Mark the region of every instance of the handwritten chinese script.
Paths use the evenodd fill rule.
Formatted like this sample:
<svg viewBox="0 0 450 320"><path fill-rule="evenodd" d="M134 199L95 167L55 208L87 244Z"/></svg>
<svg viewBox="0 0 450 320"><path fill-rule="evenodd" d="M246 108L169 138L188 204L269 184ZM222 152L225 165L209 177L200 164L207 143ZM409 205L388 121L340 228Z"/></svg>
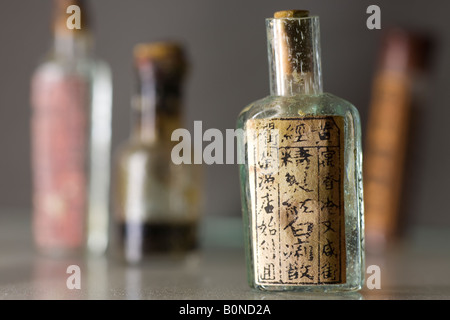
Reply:
<svg viewBox="0 0 450 320"><path fill-rule="evenodd" d="M343 197L344 149L344 121L342 117L332 116L317 117L262 119L248 120L247 125L247 138L252 201L252 238L254 250L254 267L258 284L309 285L345 283L346 271L345 236L345 227Z"/></svg>

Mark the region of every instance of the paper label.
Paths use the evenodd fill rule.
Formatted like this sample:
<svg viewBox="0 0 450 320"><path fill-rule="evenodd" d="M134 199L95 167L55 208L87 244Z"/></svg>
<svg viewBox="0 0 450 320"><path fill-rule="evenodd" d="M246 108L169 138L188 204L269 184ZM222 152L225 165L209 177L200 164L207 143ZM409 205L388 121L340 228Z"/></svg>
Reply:
<svg viewBox="0 0 450 320"><path fill-rule="evenodd" d="M344 149L344 118L336 116L260 119L247 121L247 133L250 188L252 200L252 240L256 283L262 285L313 285L346 283L345 227L343 197Z"/></svg>
<svg viewBox="0 0 450 320"><path fill-rule="evenodd" d="M41 247L76 248L83 245L85 233L85 218L87 198L86 157L87 146L88 108L88 85L83 78L76 77L54 78L47 74L40 74L33 80L33 87L32 102L33 106L32 129L32 160L34 180L33 196L34 212L34 224L36 240Z"/></svg>

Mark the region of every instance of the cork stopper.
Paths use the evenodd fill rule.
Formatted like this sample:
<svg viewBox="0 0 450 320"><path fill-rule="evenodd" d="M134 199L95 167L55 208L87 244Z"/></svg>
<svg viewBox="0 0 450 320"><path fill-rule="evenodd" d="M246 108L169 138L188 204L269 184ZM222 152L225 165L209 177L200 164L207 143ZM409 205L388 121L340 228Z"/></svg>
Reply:
<svg viewBox="0 0 450 320"><path fill-rule="evenodd" d="M90 27L89 15L88 14L89 9L87 5L85 0L53 0L53 18L52 27L54 32L63 33L81 33L88 32ZM67 12L70 5L77 5L80 9L80 29L69 29L67 26L67 21L73 13L71 11Z"/></svg>
<svg viewBox="0 0 450 320"><path fill-rule="evenodd" d="M279 40L278 44L281 58L284 65L284 70L287 74L298 73L298 74L308 72L312 70L311 62L308 56L311 51L309 35L308 29L308 25L302 22L299 18L307 18L309 15L309 11L303 10L287 10L275 12L274 17L276 19L281 19L278 25L277 36Z"/></svg>
<svg viewBox="0 0 450 320"><path fill-rule="evenodd" d="M163 72L172 73L185 73L187 66L185 53L182 45L176 42L166 41L160 41L162 42L140 43L135 46L133 51L135 60L138 66L143 63L153 63L163 70Z"/></svg>
<svg viewBox="0 0 450 320"><path fill-rule="evenodd" d="M283 11L279 11L274 13L274 18L278 19L285 18L301 18L308 17L309 15L309 11L307 10L285 10Z"/></svg>
<svg viewBox="0 0 450 320"><path fill-rule="evenodd" d="M166 59L168 56L173 57L180 57L183 55L183 51L181 47L178 43L172 42L155 42L151 43L140 43L135 46L134 51L134 56L137 58L157 60Z"/></svg>

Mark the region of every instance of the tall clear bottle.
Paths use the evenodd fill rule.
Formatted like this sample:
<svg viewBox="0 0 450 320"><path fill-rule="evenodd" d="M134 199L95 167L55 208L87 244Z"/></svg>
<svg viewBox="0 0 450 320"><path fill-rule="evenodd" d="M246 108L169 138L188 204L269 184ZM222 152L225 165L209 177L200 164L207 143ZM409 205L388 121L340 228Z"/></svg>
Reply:
<svg viewBox="0 0 450 320"><path fill-rule="evenodd" d="M322 90L321 59L319 33L319 17L309 16L308 11L281 11L266 20L270 74L270 96L252 103L242 111L238 118L237 127L243 130L238 149L245 155L245 164L240 165L241 194L244 226L248 280L251 287L263 290L334 291L358 290L362 287L364 276L364 238L361 135L360 120L357 110L348 102Z"/></svg>
<svg viewBox="0 0 450 320"><path fill-rule="evenodd" d="M151 256L181 256L197 248L197 231L200 209L200 182L196 166L183 164L179 165L174 164L171 158L172 148L178 143L171 140L172 132L182 126L183 114L183 95L184 81L188 66L184 48L177 42L158 42L137 44L134 51L135 69L137 77L137 91L132 103L133 119L131 137L117 150L116 157L114 191L117 240L120 256L129 263L137 263Z"/></svg>
<svg viewBox="0 0 450 320"><path fill-rule="evenodd" d="M31 132L33 184L33 227L35 243L39 250L54 255L88 251L99 254L105 253L108 242L109 192L109 177L112 99L112 81L109 65L93 57L93 41L85 1L77 0L54 0L53 28L54 44L45 61L38 67L33 76L31 87L31 101L32 109Z"/></svg>

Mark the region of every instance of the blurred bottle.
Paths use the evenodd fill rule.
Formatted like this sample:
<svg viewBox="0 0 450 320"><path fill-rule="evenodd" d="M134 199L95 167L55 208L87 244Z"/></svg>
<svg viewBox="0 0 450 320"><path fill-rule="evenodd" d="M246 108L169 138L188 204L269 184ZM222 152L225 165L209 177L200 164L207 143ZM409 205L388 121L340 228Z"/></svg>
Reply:
<svg viewBox="0 0 450 320"><path fill-rule="evenodd" d="M112 90L111 72L107 64L93 58L93 41L88 18L88 9L82 0L54 0L53 30L54 44L45 62L40 65L33 75L31 89L32 119L31 126L33 189L33 229L36 246L42 251L52 254L65 254L71 252L83 252L87 246L94 253L105 253L108 241L109 187L109 171L111 128ZM72 4L80 7L81 29L70 29L68 19L77 12L68 9Z"/></svg>
<svg viewBox="0 0 450 320"><path fill-rule="evenodd" d="M140 262L147 254L164 253L186 253L197 247L197 231L199 216L200 182L198 178L198 166L190 165L175 165L171 159L171 150L178 142L171 141L172 132L182 126L182 93L187 67L185 52L179 44L168 42L138 44L134 51L135 69L137 74L138 84L136 95L132 102L133 119L131 137L117 152L117 166L115 170L116 179L114 190L115 207L121 255L129 262Z"/></svg>
<svg viewBox="0 0 450 320"><path fill-rule="evenodd" d="M423 85L423 76L427 70L430 47L430 39L425 35L399 28L392 28L385 33L380 51L379 61L373 84L370 110L366 132L364 168L366 236L367 249L371 252L382 252L390 242L398 239L401 231L400 226L405 224L406 215L402 214L406 207L404 201L409 201L405 196L406 187L405 182L408 177L410 181L414 172L407 172L407 168L411 165L408 146L412 141L412 131L417 131L419 127L412 125L417 117L417 94L418 84Z"/></svg>

